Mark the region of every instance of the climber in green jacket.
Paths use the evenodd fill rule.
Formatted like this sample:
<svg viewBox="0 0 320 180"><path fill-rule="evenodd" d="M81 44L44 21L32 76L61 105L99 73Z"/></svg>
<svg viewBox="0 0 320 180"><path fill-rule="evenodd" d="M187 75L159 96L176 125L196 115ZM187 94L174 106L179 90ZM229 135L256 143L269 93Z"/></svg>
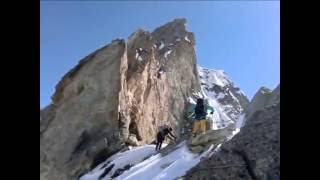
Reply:
<svg viewBox="0 0 320 180"><path fill-rule="evenodd" d="M190 115L187 117L194 119L194 124L192 133L194 137L195 135L196 137L197 132L200 130L203 135L206 131L206 129L207 113L209 109L211 111L210 114L213 114L214 110L213 107L209 106L208 103L204 103L204 100L200 98L198 99L197 100L197 104L195 105L192 104L187 110Z"/></svg>

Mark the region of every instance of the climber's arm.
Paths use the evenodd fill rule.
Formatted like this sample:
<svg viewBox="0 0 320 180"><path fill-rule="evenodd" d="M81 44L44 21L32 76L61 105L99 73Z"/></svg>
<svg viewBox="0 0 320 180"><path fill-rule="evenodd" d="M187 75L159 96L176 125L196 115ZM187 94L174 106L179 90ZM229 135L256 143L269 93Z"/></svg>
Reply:
<svg viewBox="0 0 320 180"><path fill-rule="evenodd" d="M168 136L171 140L175 140L176 138L170 131Z"/></svg>

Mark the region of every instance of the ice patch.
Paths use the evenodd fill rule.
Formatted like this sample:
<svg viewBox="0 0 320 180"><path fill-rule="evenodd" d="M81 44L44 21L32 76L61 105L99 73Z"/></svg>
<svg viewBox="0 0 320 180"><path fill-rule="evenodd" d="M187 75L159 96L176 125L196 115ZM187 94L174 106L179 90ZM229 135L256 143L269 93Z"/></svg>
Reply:
<svg viewBox="0 0 320 180"><path fill-rule="evenodd" d="M244 126L245 119L245 115L243 112L239 117L236 124L236 128L240 129L241 128Z"/></svg>
<svg viewBox="0 0 320 180"><path fill-rule="evenodd" d="M191 42L188 37L189 36L185 36L184 40L185 39L188 43L192 43Z"/></svg>
<svg viewBox="0 0 320 180"><path fill-rule="evenodd" d="M192 104L196 104L196 102L193 98L189 97L188 96L187 101Z"/></svg>
<svg viewBox="0 0 320 180"><path fill-rule="evenodd" d="M204 98L203 93L204 92L194 92L192 93L195 97L200 98Z"/></svg>
<svg viewBox="0 0 320 180"><path fill-rule="evenodd" d="M170 51L166 51L164 55L164 56L167 60L167 57L171 54L172 50L168 50Z"/></svg>
<svg viewBox="0 0 320 180"><path fill-rule="evenodd" d="M237 90L238 93L244 95L242 96L246 96L246 95L243 91L239 89L240 90Z"/></svg>
<svg viewBox="0 0 320 180"><path fill-rule="evenodd" d="M240 105L240 102L239 102L238 98L235 97L231 91L230 90L230 94L236 102Z"/></svg>
<svg viewBox="0 0 320 180"><path fill-rule="evenodd" d="M221 93L219 93L217 97L217 99L223 99L225 96L225 94Z"/></svg>
<svg viewBox="0 0 320 180"><path fill-rule="evenodd" d="M165 45L162 41L159 47L159 50L163 49Z"/></svg>

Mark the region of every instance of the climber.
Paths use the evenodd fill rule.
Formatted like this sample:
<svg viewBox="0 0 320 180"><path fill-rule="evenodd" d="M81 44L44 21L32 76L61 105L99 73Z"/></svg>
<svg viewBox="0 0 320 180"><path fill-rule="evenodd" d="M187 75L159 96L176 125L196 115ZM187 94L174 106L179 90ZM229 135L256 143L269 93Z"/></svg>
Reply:
<svg viewBox="0 0 320 180"><path fill-rule="evenodd" d="M214 110L211 106L207 105L207 103L204 104L204 100L200 98L196 100L198 101L197 102L195 107L193 110L192 114L189 115L188 118L193 117L194 119L194 124L192 132L194 138L196 136L198 131L200 130L203 135L206 131L206 124L207 110L211 110L211 113L209 114L213 114Z"/></svg>
<svg viewBox="0 0 320 180"><path fill-rule="evenodd" d="M163 125L162 127L161 125L157 134L156 141L156 151L159 151L161 149L162 143L164 140L167 134L168 136L171 140L176 140L176 137L170 132L172 132L172 128L171 127L167 125Z"/></svg>

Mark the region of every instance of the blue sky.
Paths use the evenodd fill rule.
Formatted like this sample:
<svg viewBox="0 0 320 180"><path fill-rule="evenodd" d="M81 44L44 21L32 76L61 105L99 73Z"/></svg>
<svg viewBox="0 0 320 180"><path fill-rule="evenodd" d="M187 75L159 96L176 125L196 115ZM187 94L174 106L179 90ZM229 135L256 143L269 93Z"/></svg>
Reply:
<svg viewBox="0 0 320 180"><path fill-rule="evenodd" d="M90 53L117 38L127 39L129 35L137 29L142 28L150 31L176 18L187 17L187 29L195 33L197 58L198 64L204 67L225 70L230 79L244 91L250 99L262 85L272 89L280 82L280 1L203 1L199 2L185 1L168 2L162 1L127 1L123 2L101 1L67 1L41 1L40 18L40 107L42 108L50 103L55 86L64 74L78 63L78 61Z"/></svg>

